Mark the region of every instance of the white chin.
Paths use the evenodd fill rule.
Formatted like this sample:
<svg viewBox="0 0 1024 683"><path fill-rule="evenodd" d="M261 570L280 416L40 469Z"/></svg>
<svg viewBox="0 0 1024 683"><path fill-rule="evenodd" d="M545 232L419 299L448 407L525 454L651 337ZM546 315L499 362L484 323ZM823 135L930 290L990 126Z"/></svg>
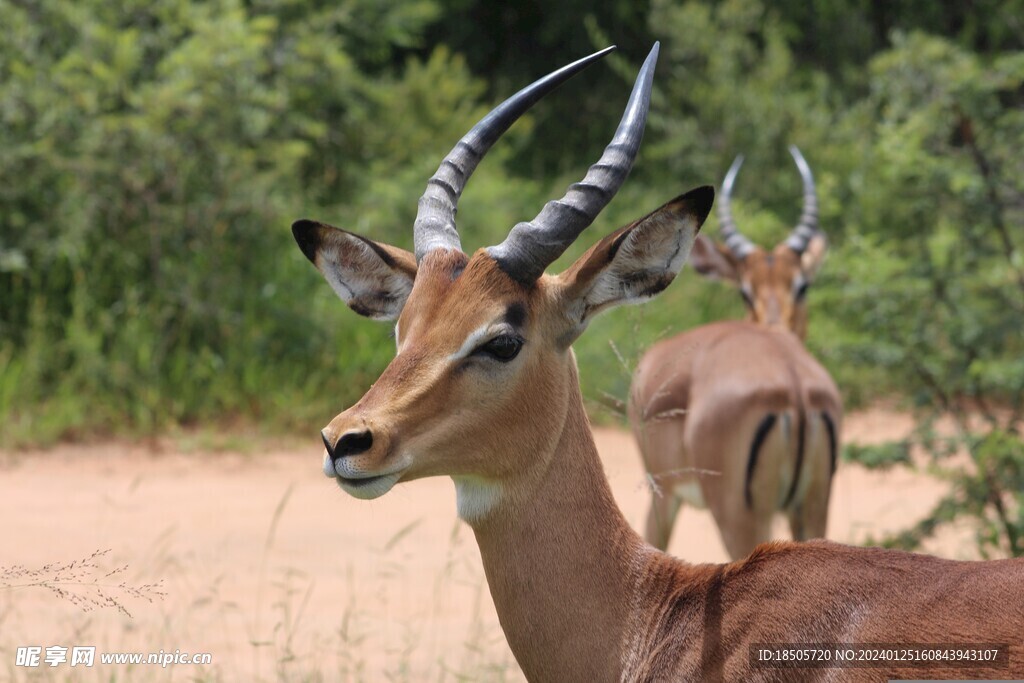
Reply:
<svg viewBox="0 0 1024 683"><path fill-rule="evenodd" d="M337 480L340 487L348 494L358 499L369 500L377 498L387 493L398 481L401 475L400 472L373 478L362 483L353 483L361 480L351 480L338 477Z"/></svg>

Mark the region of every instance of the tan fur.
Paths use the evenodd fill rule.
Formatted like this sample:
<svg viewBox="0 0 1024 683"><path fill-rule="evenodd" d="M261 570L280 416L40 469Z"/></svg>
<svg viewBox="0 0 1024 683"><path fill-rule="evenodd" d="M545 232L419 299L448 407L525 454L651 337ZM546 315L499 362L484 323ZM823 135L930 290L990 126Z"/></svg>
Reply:
<svg viewBox="0 0 1024 683"><path fill-rule="evenodd" d="M1024 599L1019 590L1024 574L1024 560L957 562L915 554L871 548L855 548L820 540L802 543L776 542L761 545L745 560L725 565L686 565L660 554L650 557L646 581L641 587L642 600L658 606L638 628L637 648L647 652L622 679L642 681L836 680L849 681L883 681L893 678L927 678L1020 677L1024 671ZM789 669L751 668L749 648L754 643L919 644L1010 644L1009 668L956 668L940 663L919 668L902 667Z"/></svg>
<svg viewBox="0 0 1024 683"><path fill-rule="evenodd" d="M815 238L802 258L783 244L768 253L758 248L741 260L721 245L701 237L692 254L699 272L732 281L747 293L749 322L714 322L653 345L639 362L630 391L629 415L651 483L652 501L644 537L655 547L666 549L678 510L685 502L706 507L712 512L726 548L733 560L745 557L755 546L771 538L772 517L777 510L785 511L795 540L825 536L834 453L829 433L830 425L838 448L842 417L841 395L827 372L801 344L807 321L806 303L794 296L794 284L812 279L825 252L824 238ZM759 427L771 415L775 420L759 443L748 486L748 468Z"/></svg>

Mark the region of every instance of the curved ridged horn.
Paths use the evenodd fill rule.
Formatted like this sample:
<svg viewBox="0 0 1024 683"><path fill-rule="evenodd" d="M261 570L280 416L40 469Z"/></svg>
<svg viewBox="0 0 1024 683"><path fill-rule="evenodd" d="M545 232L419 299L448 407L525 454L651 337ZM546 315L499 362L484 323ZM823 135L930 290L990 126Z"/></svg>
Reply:
<svg viewBox="0 0 1024 683"><path fill-rule="evenodd" d="M659 51L659 43L655 43L640 70L616 133L597 163L591 166L583 180L571 186L562 199L548 202L533 221L517 223L501 244L488 248L489 254L496 259L504 271L522 283L531 283L537 280L547 267L558 258L591 223L617 192L632 168L644 131L649 105L653 75Z"/></svg>
<svg viewBox="0 0 1024 683"><path fill-rule="evenodd" d="M723 182L721 195L717 205L719 221L719 227L724 243L738 259L743 259L757 247L739 231L732 216L730 199L737 174L744 161L743 155L738 155L730 167Z"/></svg>
<svg viewBox="0 0 1024 683"><path fill-rule="evenodd" d="M790 145L789 150L797 165L803 181L803 206L801 215L797 225L786 240L786 245L799 254L803 253L811 239L819 232L818 225L818 209L815 185L811 170L807 162L799 150L795 145Z"/></svg>
<svg viewBox="0 0 1024 683"><path fill-rule="evenodd" d="M439 248L462 250L455 224L457 204L466 183L478 164L497 139L531 106L571 77L616 48L612 46L570 64L538 80L514 94L484 117L461 139L441 163L438 169L428 182L426 190L418 203L418 211L414 226L414 242L417 263L430 251Z"/></svg>

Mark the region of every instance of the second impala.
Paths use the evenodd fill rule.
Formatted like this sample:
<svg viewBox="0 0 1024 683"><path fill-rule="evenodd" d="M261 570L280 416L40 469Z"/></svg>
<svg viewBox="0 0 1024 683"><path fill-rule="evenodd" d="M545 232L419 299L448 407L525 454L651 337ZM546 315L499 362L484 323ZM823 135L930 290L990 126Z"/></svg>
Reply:
<svg viewBox="0 0 1024 683"><path fill-rule="evenodd" d="M826 252L826 239L817 226L817 202L812 172L796 146L791 148L804 183L804 204L799 222L787 239L769 252L753 244L736 228L729 200L742 157L736 159L725 179L718 207L723 245L698 236L690 259L698 273L732 282L740 289L748 308L749 321L723 321L702 326L655 344L639 362L630 393L629 415L651 484L652 500L645 535L651 544L665 550L682 502L710 509L730 557L740 559L771 537L772 520L777 509L786 512L795 541L825 536L831 483L836 464L842 413L841 397L831 377L800 342L806 331L806 293Z"/></svg>

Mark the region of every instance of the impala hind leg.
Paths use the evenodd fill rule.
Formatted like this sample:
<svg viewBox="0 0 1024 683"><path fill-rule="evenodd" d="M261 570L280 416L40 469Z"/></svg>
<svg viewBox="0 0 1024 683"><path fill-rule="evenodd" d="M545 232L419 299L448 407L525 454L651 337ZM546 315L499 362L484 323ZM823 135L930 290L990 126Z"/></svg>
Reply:
<svg viewBox="0 0 1024 683"><path fill-rule="evenodd" d="M649 544L662 551L667 549L676 518L681 506L679 498L670 491L655 488L652 492L652 500L645 531L645 539Z"/></svg>
<svg viewBox="0 0 1024 683"><path fill-rule="evenodd" d="M718 526L723 543L731 559L735 561L747 557L755 547L772 539L772 522L773 514L769 512L761 514L745 507L735 506L731 509L724 509L720 506L712 506L711 511Z"/></svg>
<svg viewBox="0 0 1024 683"><path fill-rule="evenodd" d="M808 478L802 497L796 501L787 513L793 539L799 541L826 537L827 528L828 508L832 478L837 456L837 446L834 429L824 419L820 424L810 423L808 433L808 449L804 476Z"/></svg>
<svg viewBox="0 0 1024 683"><path fill-rule="evenodd" d="M696 458L699 468L718 471L720 475L703 477L701 481L704 498L717 526L724 546L732 560L744 559L758 545L772 539L772 523L778 500L780 463L786 456L786 439L784 430L778 428L779 420L773 413L767 416L752 414L741 424L724 428L711 418L699 424L707 427L691 435L690 440L695 446L714 443L716 447L703 449Z"/></svg>
<svg viewBox="0 0 1024 683"><path fill-rule="evenodd" d="M793 507L787 515L794 540L799 541L825 537L827 528L828 504L828 495L822 500L820 495L810 495L802 503Z"/></svg>
<svg viewBox="0 0 1024 683"><path fill-rule="evenodd" d="M817 538L825 538L827 529L828 508L830 489L830 481L826 480L822 482L815 482L816 486L811 486L803 500L796 504L788 511L787 515L793 539L799 541Z"/></svg>
<svg viewBox="0 0 1024 683"><path fill-rule="evenodd" d="M641 423L642 427L635 432L645 468L647 483L652 499L644 535L648 543L662 551L667 548L682 501L676 486L680 478L680 471L686 466L686 455L682 448L683 424L681 420L665 420L654 418Z"/></svg>

